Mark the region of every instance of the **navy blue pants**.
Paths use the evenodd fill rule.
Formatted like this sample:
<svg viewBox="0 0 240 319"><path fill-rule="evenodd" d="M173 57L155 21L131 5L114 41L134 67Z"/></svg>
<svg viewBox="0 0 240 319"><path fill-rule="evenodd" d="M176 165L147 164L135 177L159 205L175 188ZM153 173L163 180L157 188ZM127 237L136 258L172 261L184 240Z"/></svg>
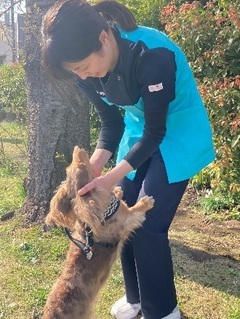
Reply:
<svg viewBox="0 0 240 319"><path fill-rule="evenodd" d="M142 313L145 319L159 319L168 315L176 307L177 302L172 261L168 237L168 230L173 219L184 192L188 184L188 180L169 184L167 178L165 166L159 150L152 157L139 168L133 181L125 177L119 184L124 189L124 199L129 206L133 206L137 200L145 195L149 195L154 197L155 201L154 207L146 214L146 220L143 225L143 227L138 229L134 235L125 243L121 257L127 301L130 303L137 303L141 302Z"/></svg>

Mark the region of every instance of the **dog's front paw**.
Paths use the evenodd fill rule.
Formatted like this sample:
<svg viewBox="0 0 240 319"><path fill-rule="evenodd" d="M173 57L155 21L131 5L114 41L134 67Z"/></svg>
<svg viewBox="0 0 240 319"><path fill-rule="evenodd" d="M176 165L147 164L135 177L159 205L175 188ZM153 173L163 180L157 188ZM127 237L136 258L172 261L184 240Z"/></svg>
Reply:
<svg viewBox="0 0 240 319"><path fill-rule="evenodd" d="M144 207L146 211L151 209L152 208L153 208L155 200L154 199L152 196L145 196L143 197L138 201L142 203L141 204L145 206L146 207Z"/></svg>
<svg viewBox="0 0 240 319"><path fill-rule="evenodd" d="M120 200L122 199L123 195L123 191L121 187L120 186L116 186L115 188L114 186L113 192L116 197Z"/></svg>

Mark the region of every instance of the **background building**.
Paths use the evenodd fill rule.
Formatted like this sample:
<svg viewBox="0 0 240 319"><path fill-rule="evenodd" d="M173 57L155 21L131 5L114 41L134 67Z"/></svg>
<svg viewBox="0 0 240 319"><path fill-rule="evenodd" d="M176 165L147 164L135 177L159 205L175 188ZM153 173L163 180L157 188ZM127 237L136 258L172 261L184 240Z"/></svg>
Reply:
<svg viewBox="0 0 240 319"><path fill-rule="evenodd" d="M10 19L10 13L5 13L3 21L0 22L0 65L8 63L16 62L20 60L22 55L21 53L24 47L24 33L25 15L18 13L14 15L15 19Z"/></svg>

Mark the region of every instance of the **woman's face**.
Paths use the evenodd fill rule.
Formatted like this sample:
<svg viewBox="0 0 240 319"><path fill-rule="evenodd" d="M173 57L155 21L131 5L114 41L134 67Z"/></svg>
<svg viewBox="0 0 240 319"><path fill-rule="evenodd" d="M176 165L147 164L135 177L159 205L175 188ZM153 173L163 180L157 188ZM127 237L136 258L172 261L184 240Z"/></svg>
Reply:
<svg viewBox="0 0 240 319"><path fill-rule="evenodd" d="M118 49L116 41L111 31L107 32L103 30L100 35L99 39L102 44L100 51L91 53L88 57L80 61L76 62L64 62L64 67L69 71L77 75L82 79L86 79L89 77L98 77L96 78L104 77L107 73L112 71L115 67L117 63L118 57Z"/></svg>

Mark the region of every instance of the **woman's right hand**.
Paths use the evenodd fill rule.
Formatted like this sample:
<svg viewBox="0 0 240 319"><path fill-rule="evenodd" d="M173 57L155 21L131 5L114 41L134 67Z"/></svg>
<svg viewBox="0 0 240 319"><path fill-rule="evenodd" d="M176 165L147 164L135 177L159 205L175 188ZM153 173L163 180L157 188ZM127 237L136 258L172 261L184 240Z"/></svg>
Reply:
<svg viewBox="0 0 240 319"><path fill-rule="evenodd" d="M112 154L111 152L103 149L96 149L92 155L90 159L90 161L92 172L95 177L99 177L101 175L102 169L105 166Z"/></svg>
<svg viewBox="0 0 240 319"><path fill-rule="evenodd" d="M133 170L133 168L127 161L123 160L111 170L109 171L105 174L95 178L90 182L84 186L79 190L78 189L78 194L81 196L85 194L91 190L97 187L101 187L105 189L109 190L115 185L128 173Z"/></svg>
<svg viewBox="0 0 240 319"><path fill-rule="evenodd" d="M96 165L90 163L91 165L91 170L94 176L95 177L99 177L101 175L102 169L103 168L101 168Z"/></svg>

